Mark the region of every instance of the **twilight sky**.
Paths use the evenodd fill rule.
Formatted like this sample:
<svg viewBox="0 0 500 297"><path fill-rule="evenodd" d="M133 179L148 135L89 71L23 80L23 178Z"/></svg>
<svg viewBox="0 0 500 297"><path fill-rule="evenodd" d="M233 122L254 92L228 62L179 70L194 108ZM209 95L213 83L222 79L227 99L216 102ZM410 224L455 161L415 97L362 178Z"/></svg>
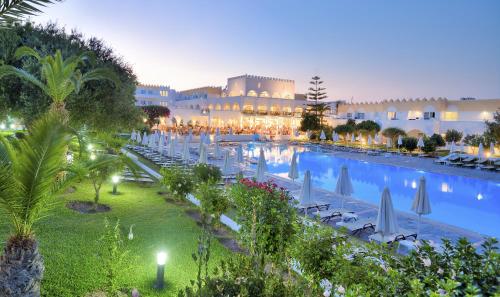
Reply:
<svg viewBox="0 0 500 297"><path fill-rule="evenodd" d="M43 15L33 19L38 22L55 21L69 29L76 28L88 37L95 36L102 39L131 65L141 82L169 85L178 90L208 85L225 85L227 77L248 74L294 79L297 93L305 92L310 77L317 74L323 78L330 99L377 100L386 98L447 97L453 99L463 97L500 98L500 0L443 0L393 1L281 0L181 0L66 0L47 9Z"/></svg>

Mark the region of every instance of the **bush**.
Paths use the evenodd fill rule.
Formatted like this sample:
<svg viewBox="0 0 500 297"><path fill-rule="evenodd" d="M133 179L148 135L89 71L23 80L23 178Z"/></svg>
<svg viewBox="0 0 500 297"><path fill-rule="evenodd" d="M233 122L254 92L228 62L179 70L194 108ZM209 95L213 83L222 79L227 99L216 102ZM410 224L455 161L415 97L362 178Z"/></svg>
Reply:
<svg viewBox="0 0 500 297"><path fill-rule="evenodd" d="M217 222L222 214L228 210L229 206L228 200L224 194L221 189L218 188L212 184L208 183L201 183L198 187L195 193L195 197L200 201L202 210L205 215L210 215Z"/></svg>
<svg viewBox="0 0 500 297"><path fill-rule="evenodd" d="M25 134L22 132L16 131L18 132L14 132L16 133L14 134L17 139L23 139L25 138Z"/></svg>
<svg viewBox="0 0 500 297"><path fill-rule="evenodd" d="M192 170L193 172L194 177L198 182L205 183L209 182L211 183L215 183L221 180L222 176L221 170L216 166L201 163L195 165Z"/></svg>
<svg viewBox="0 0 500 297"><path fill-rule="evenodd" d="M448 142L454 142L452 141L458 142L462 139L463 133L453 129L449 130L447 130L445 136L445 140Z"/></svg>
<svg viewBox="0 0 500 297"><path fill-rule="evenodd" d="M434 134L430 137L430 141L431 139L437 147L445 146L446 144L443 138L440 134Z"/></svg>
<svg viewBox="0 0 500 297"><path fill-rule="evenodd" d="M404 137L402 141L402 145L406 150L410 152L414 151L417 147L418 139L414 137Z"/></svg>
<svg viewBox="0 0 500 297"><path fill-rule="evenodd" d="M356 123L354 119L348 119L346 123L346 125L355 127L356 125Z"/></svg>
<svg viewBox="0 0 500 297"><path fill-rule="evenodd" d="M430 153L435 151L436 149L436 145L435 141L431 138L424 138L424 147L422 147L422 151L424 151L426 153ZM434 135L436 135L435 133Z"/></svg>
<svg viewBox="0 0 500 297"><path fill-rule="evenodd" d="M360 131L362 134L366 134L373 135L379 132L381 128L379 124L371 120L366 120L361 122L356 125L356 130Z"/></svg>
<svg viewBox="0 0 500 297"><path fill-rule="evenodd" d="M193 185L192 176L189 171L185 171L182 167L176 166L166 168L162 168L161 173L163 177L161 181L174 196L179 199L185 198L187 194L193 190Z"/></svg>
<svg viewBox="0 0 500 297"><path fill-rule="evenodd" d="M300 130L304 132L310 130L319 130L321 127L320 118L316 115L313 113L310 113L306 112L302 114L302 118L300 124Z"/></svg>
<svg viewBox="0 0 500 297"><path fill-rule="evenodd" d="M347 134L351 134L354 133L355 129L354 126L346 124L342 125L339 125L334 128L334 131L338 134L343 136L345 140Z"/></svg>
<svg viewBox="0 0 500 297"><path fill-rule="evenodd" d="M394 142L397 137L402 136L406 136L406 132L403 130L399 128L394 127L390 127L383 130L382 133L383 136L389 138Z"/></svg>

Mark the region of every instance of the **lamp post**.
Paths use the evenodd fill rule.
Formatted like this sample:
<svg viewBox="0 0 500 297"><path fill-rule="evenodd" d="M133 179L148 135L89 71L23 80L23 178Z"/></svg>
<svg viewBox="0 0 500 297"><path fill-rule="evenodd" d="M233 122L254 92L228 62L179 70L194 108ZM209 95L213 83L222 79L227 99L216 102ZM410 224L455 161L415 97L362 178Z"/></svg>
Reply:
<svg viewBox="0 0 500 297"><path fill-rule="evenodd" d="M115 176L112 176L113 189L112 194L115 195L117 194L117 185L120 179L121 178L117 175L113 175Z"/></svg>
<svg viewBox="0 0 500 297"><path fill-rule="evenodd" d="M154 287L155 289L160 290L164 288L164 272L165 264L167 259L167 255L166 252L159 252L157 255L157 274L156 281Z"/></svg>

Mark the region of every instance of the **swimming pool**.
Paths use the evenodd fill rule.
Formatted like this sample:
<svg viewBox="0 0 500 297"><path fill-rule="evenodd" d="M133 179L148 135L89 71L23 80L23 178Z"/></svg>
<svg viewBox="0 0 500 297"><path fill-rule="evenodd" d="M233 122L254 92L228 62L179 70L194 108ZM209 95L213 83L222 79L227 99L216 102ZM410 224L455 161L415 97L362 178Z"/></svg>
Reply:
<svg viewBox="0 0 500 297"><path fill-rule="evenodd" d="M500 183L466 177L433 173L407 168L348 159L313 151L307 148L297 146L299 175L301 181L305 171L310 169L313 186L331 191L335 190L337 178L342 165L347 164L355 192L352 196L377 205L379 204L381 194L385 186L389 187L394 206L398 210L411 213L411 205L421 176L425 176L432 209L432 213L425 217L490 236L500 237ZM294 147L285 145L274 145L249 143L246 148L246 153L251 157L258 157L260 148L264 146L269 172L276 175L287 178L288 171Z"/></svg>

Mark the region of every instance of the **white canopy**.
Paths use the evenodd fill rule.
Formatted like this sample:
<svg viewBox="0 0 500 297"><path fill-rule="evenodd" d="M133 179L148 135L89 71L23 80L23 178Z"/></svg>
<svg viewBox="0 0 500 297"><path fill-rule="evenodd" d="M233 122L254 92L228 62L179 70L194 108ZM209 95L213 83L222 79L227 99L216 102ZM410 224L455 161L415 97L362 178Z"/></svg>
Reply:
<svg viewBox="0 0 500 297"><path fill-rule="evenodd" d="M399 229L396 214L394 211L391 196L388 188L386 187L383 191L378 212L376 224L375 228L375 232L381 233L382 237L396 233Z"/></svg>
<svg viewBox="0 0 500 297"><path fill-rule="evenodd" d="M424 176L423 175L420 179L418 189L415 195L411 209L413 211L418 215L417 236L418 238L418 234L420 230L420 225L421 215L426 215L431 213L431 208L427 190L426 187L426 181Z"/></svg>
<svg viewBox="0 0 500 297"><path fill-rule="evenodd" d="M293 180L297 179L299 176L297 162L297 154L294 149L294 151L292 157L290 166L288 174L288 177Z"/></svg>
<svg viewBox="0 0 500 297"><path fill-rule="evenodd" d="M256 176L255 176L257 181L260 182L264 181L265 179L265 172L269 171L268 170L266 162L263 148L261 148L258 162L257 167Z"/></svg>

